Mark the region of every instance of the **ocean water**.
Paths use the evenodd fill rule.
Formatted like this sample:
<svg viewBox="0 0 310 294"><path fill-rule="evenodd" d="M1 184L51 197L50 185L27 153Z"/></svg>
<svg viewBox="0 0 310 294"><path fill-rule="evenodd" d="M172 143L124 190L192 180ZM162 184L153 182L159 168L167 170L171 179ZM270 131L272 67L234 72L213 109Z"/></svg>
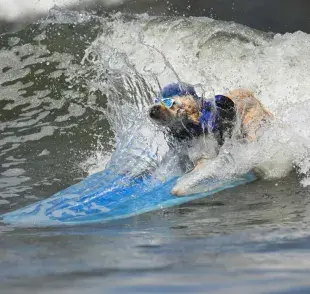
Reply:
<svg viewBox="0 0 310 294"><path fill-rule="evenodd" d="M78 11L54 6L45 16L0 35L0 215L47 197L95 172L103 170L112 155L117 156L124 169L134 172L158 165L158 172L167 176L176 170L157 164L168 149L162 131L149 121L146 111L160 87L172 81L180 80L195 85L198 93L207 97L239 87L251 88L267 108L275 114L275 119L258 142L245 145L233 140L224 145L221 153L230 160L220 170L214 169L208 172L225 176L260 166L265 173L262 180L219 193L210 198L116 222L76 227L40 228L16 228L0 225L0 271L1 293L148 293L152 292L215 293L309 293L310 250L309 209L309 180L310 42L307 15L287 29L288 23L279 21L272 29L264 28L264 19L244 23L252 27L266 29L262 31L238 23L238 19L228 22L207 17L213 15L192 12L160 15L142 13L146 0L136 4L138 14L117 11L101 13L84 8ZM10 6L6 14L15 23L21 10ZM123 148L129 141L134 143L128 151ZM288 13L288 8L284 6L282 15ZM125 1L121 5L131 5Z"/></svg>

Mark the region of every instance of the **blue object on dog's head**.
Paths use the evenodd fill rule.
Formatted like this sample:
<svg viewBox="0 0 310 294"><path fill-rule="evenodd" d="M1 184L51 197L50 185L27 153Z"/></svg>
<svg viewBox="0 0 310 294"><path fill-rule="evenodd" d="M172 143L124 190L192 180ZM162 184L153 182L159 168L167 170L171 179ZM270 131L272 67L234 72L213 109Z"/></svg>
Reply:
<svg viewBox="0 0 310 294"><path fill-rule="evenodd" d="M183 107L182 103L178 101L173 98L162 98L159 102L167 108L169 109L175 104L179 106L180 108L184 108Z"/></svg>
<svg viewBox="0 0 310 294"><path fill-rule="evenodd" d="M161 94L162 98L167 98L175 96L182 96L191 95L196 99L198 99L198 97L195 91L194 87L181 83L173 83L164 87Z"/></svg>

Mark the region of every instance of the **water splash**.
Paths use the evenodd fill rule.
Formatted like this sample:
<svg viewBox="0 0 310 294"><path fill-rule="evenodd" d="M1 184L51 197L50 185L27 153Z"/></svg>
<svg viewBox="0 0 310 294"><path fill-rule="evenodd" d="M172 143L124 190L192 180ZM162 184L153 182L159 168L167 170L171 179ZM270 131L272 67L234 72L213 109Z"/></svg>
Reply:
<svg viewBox="0 0 310 294"><path fill-rule="evenodd" d="M309 153L307 110L301 111L308 104L310 87L307 81L310 64L310 36L301 32L283 35L262 33L234 23L227 23L204 18L167 18L142 15L134 17L117 14L108 20L104 19L102 25L103 33L86 51L84 58L95 67L97 72L110 71L115 80L106 77L106 84L94 86L107 94L108 100L110 115L109 121L116 132L120 141L125 140L126 134L143 124L148 132L134 138L139 144L148 140L141 154L147 149L151 151L150 144L161 145L155 138L159 133L144 114L146 108L150 103L150 96L159 91L163 85L178 80L197 85L197 90L200 95L210 97L217 93L224 93L234 88L244 87L252 89L266 107L275 114L275 120L258 142L244 144L234 140L226 142L214 167L209 166L204 175L219 175L223 177L257 168L265 177L270 178L283 176L292 169L293 164L299 166L303 174L307 174ZM123 108L119 107L122 100L130 101ZM135 112L135 119L130 121L129 112ZM145 159L135 157L135 162L143 162ZM109 90L110 94L106 93L108 84ZM114 77L118 75L118 82ZM89 58L95 56L94 60Z"/></svg>
<svg viewBox="0 0 310 294"><path fill-rule="evenodd" d="M28 193L26 197L41 195L47 196L98 170L104 169L113 151L117 150L110 163L125 171L139 172L144 169L153 169L162 178L181 173L174 153L167 155L168 148L164 132L153 124L147 116L147 110L155 96L165 84L178 80L193 84L200 95L208 98L236 87L244 87L252 89L268 109L276 115L275 123L261 140L248 145L233 140L225 145L222 151L230 154L231 164L226 163L222 171L208 170L208 173L229 175L230 170L237 172L259 166L267 177L281 176L294 165L303 177L302 183L307 184L309 172L308 132L309 72L309 35L301 32L283 35L265 34L234 23L227 23L205 18L181 18L151 17L147 15L133 16L118 14L98 17L85 13L79 14L55 8L47 18L18 32L1 36L0 67L1 116L7 118L0 123L1 134L0 154L4 159L1 169L1 173L11 166L25 170L25 174L16 177L16 187L12 184L1 189L1 198ZM193 149L188 152L196 160L204 150ZM29 179L25 185L19 184L24 176ZM41 156L43 151L48 152L49 156ZM276 163L269 160L277 158Z"/></svg>

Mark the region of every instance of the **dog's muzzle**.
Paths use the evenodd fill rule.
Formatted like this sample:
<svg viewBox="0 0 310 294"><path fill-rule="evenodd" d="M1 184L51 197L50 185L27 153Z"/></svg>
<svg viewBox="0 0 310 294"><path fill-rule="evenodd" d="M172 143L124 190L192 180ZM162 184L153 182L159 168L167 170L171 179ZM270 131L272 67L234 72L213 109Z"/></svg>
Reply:
<svg viewBox="0 0 310 294"><path fill-rule="evenodd" d="M162 106L160 105L153 105L149 110L149 116L153 119L158 120L162 119L163 115L162 114Z"/></svg>

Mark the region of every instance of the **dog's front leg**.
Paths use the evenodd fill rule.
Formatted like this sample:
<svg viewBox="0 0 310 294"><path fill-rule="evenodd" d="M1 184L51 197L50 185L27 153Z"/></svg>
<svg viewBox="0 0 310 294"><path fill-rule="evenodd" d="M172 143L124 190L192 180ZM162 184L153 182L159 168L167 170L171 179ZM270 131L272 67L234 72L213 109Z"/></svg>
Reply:
<svg viewBox="0 0 310 294"><path fill-rule="evenodd" d="M206 137L202 136L192 141L192 146L189 148L188 153L192 161L196 163L194 168L179 179L177 183L171 192L174 195L179 196L183 196L194 193L195 187L199 186L205 179L210 177L215 165L219 164L219 160L216 160L220 147L217 140L210 136Z"/></svg>
<svg viewBox="0 0 310 294"><path fill-rule="evenodd" d="M196 193L196 188L206 179L212 176L213 171L215 166L218 162L215 157L211 158L203 157L197 161L197 164L194 169L190 172L181 177L171 191L171 194L178 196L183 196Z"/></svg>

